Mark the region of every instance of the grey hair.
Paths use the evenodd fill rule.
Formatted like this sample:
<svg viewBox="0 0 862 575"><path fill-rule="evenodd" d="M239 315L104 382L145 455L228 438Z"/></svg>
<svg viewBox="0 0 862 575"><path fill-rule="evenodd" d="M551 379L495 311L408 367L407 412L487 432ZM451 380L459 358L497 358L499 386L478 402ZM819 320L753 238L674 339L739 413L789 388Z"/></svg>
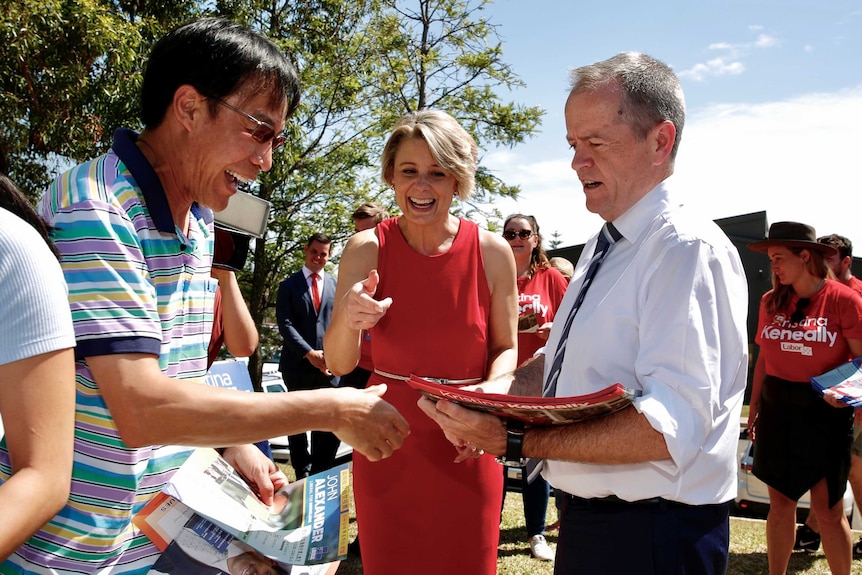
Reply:
<svg viewBox="0 0 862 575"><path fill-rule="evenodd" d="M610 84L618 86L622 90L620 115L623 121L630 126L637 138L644 139L652 128L664 121L670 121L676 128L675 140L670 157L674 160L678 150L685 121L685 104L683 92L678 79L669 66L660 61L645 54L636 52L624 52L603 61L570 70L571 93L579 93L596 90Z"/></svg>

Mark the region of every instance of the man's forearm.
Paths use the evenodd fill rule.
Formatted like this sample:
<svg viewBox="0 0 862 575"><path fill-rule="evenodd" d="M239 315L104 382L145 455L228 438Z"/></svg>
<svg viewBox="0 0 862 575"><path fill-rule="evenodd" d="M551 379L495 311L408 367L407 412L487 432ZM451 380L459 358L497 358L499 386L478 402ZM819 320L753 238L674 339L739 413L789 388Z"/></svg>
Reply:
<svg viewBox="0 0 862 575"><path fill-rule="evenodd" d="M524 436L523 450L524 456L573 462L603 464L627 464L670 459L670 455L663 435L651 427L646 417L638 412L632 405L620 411L606 416L568 425L529 428Z"/></svg>

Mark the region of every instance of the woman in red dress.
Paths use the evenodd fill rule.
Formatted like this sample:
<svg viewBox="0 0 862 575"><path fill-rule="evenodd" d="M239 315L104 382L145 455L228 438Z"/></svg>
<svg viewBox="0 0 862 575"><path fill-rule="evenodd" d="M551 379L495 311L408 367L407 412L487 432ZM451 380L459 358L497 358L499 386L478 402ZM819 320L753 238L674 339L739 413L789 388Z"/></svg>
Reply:
<svg viewBox="0 0 862 575"><path fill-rule="evenodd" d="M467 573L474 575L495 574L503 481L500 465L491 457L468 447L454 448L437 425L416 406L420 395L404 382L411 374L448 380L451 385L468 385L514 370L516 363L516 284L512 251L501 238L449 213L454 196L464 200L472 194L478 154L475 142L451 116L438 111L424 110L402 117L384 148L382 178L393 190L402 215L351 236L341 260L333 319L323 342L328 366L336 375L351 372L359 358L361 329L371 329L373 371L368 385L387 384L385 399L397 408L410 424L410 436L390 458L376 462L354 453L354 488L365 575Z"/></svg>

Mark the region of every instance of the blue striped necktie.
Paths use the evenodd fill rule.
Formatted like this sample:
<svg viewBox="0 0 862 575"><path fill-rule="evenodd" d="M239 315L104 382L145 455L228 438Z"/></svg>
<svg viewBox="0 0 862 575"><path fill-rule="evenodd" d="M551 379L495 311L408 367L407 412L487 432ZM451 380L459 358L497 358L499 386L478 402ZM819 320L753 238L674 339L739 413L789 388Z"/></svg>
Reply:
<svg viewBox="0 0 862 575"><path fill-rule="evenodd" d="M582 304L586 294L601 264L605 258L611 246L621 239L622 235L611 222L606 222L599 233L594 253L591 259L580 290L567 318L563 331L560 337L548 378L543 387L543 397L556 397L557 383L565 353L568 337L574 318ZM527 462L526 467L528 482L532 482L543 467L539 464L542 460L530 458Z"/></svg>
<svg viewBox="0 0 862 575"><path fill-rule="evenodd" d="M606 222L598 236L596 247L577 297L569 313L555 353L548 379L543 387L543 397L555 397L557 383L565 353L568 337L574 318L582 304L586 294L600 266L612 245L623 237L611 222Z"/></svg>

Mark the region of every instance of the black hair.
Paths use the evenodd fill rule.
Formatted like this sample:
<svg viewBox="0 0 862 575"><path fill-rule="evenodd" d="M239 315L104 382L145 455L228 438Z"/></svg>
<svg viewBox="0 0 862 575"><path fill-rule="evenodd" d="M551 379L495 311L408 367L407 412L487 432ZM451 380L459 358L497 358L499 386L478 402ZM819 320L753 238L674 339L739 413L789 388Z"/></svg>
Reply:
<svg viewBox="0 0 862 575"><path fill-rule="evenodd" d="M0 141L0 208L6 209L32 226L44 240L54 254L59 260L59 254L49 237L49 227L27 198L7 176L8 164L5 145Z"/></svg>
<svg viewBox="0 0 862 575"><path fill-rule="evenodd" d="M51 241L49 235L49 227L42 218L36 211L30 202L26 197L5 174L0 174L0 207L5 209L17 216L32 226L44 240L56 257L60 256Z"/></svg>
<svg viewBox="0 0 862 575"><path fill-rule="evenodd" d="M141 119L146 127L153 128L161 123L177 89L183 85L191 85L204 96L211 99L213 113L219 101L232 94L247 90L252 93L269 92L273 107L287 103L286 117L290 117L298 107L300 96L299 81L295 67L274 43L262 35L239 24L223 18L202 18L178 27L161 38L153 47L145 69L141 94Z"/></svg>
<svg viewBox="0 0 862 575"><path fill-rule="evenodd" d="M316 241L323 244L327 245L332 243L332 239L326 234L321 232L318 232L311 235L308 239L306 243L306 247L310 247L312 243Z"/></svg>

